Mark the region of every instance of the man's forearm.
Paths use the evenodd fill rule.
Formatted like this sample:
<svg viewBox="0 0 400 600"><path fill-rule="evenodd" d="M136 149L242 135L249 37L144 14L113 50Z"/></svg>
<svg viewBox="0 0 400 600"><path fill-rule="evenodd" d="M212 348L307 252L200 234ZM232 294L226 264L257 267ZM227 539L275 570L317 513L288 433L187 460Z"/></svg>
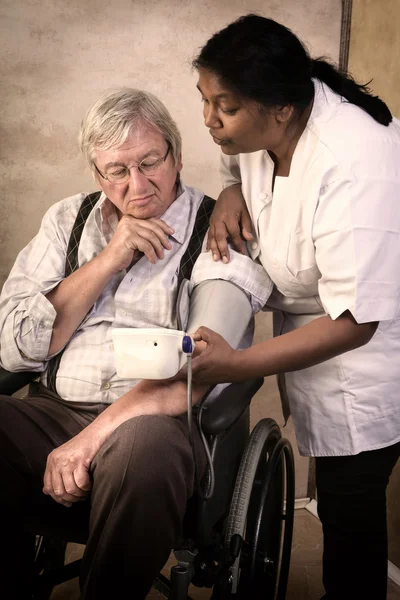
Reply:
<svg viewBox="0 0 400 600"><path fill-rule="evenodd" d="M95 440L94 448L98 451L103 444L107 440L117 427L129 419L143 415L161 415L176 416L185 413L187 408L187 386L185 381L151 381L145 379L111 405L89 425L83 430L82 434L90 437L92 441ZM209 386L204 385L193 386L192 399L194 405L205 395Z"/></svg>
<svg viewBox="0 0 400 600"><path fill-rule="evenodd" d="M63 280L58 286L48 293L46 297L53 305L57 313L54 325L48 354L51 355L59 351L67 343L113 276L114 272L110 265L101 253L99 255Z"/></svg>

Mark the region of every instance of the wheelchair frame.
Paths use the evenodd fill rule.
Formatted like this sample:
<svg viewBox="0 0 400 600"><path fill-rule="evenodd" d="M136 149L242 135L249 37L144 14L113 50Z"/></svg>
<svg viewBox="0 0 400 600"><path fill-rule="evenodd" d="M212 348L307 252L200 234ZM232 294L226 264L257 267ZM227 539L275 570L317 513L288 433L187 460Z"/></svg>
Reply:
<svg viewBox="0 0 400 600"><path fill-rule="evenodd" d="M189 502L184 524L184 537L174 551L177 563L171 570L170 580L160 573L153 586L170 600L189 600L188 591L190 583L199 587L213 588L211 599L216 600L236 599L241 600L284 600L288 581L294 514L294 459L290 443L282 437L278 425L271 419L262 419L249 435L249 408L252 397L263 384L263 380L255 380L241 384L232 384L210 403L206 397L198 406L197 419L204 413L202 426L207 438L214 464L216 484L214 496L206 502L198 492ZM62 540L56 535L45 535L39 528L28 527L29 532L36 535L35 574L32 589L32 600L49 600L53 587L79 575L80 560L64 565L65 548L68 542L84 543L85 538ZM0 368L0 393L11 395L37 377L37 373L10 373ZM208 487L207 472L200 485ZM227 408L231 416L226 419Z"/></svg>

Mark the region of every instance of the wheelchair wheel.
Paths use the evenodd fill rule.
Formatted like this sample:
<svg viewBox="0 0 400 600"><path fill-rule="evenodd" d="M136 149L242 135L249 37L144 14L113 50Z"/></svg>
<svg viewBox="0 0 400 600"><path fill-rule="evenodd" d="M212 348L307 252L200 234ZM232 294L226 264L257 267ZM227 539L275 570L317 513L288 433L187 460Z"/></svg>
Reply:
<svg viewBox="0 0 400 600"><path fill-rule="evenodd" d="M286 594L292 539L294 511L294 463L291 445L287 440L282 438L278 425L271 419L263 419L254 428L243 456L237 478L226 530L225 543L234 562L231 567L226 590L222 597L235 597L240 599L265 600L284 600Z"/></svg>

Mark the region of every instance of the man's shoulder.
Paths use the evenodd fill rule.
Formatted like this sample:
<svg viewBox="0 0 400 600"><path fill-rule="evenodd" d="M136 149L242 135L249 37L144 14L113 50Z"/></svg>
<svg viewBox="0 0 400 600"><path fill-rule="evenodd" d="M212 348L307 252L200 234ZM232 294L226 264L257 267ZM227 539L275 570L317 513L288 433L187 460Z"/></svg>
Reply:
<svg viewBox="0 0 400 600"><path fill-rule="evenodd" d="M77 194L67 197L51 205L47 211L47 215L55 217L61 217L65 214L71 215L76 217L78 213L83 201L89 194L82 192Z"/></svg>
<svg viewBox="0 0 400 600"><path fill-rule="evenodd" d="M44 216L42 222L42 226L49 227L58 231L63 231L68 233L72 228L83 202L89 196L93 195L82 192L77 194L67 197L55 203L49 207ZM89 212L94 206L95 202L89 207ZM96 203L100 196L95 197Z"/></svg>
<svg viewBox="0 0 400 600"><path fill-rule="evenodd" d="M63 244L67 244L81 206L88 194L82 192L77 194L67 197L51 205L43 216L40 229L50 239L56 239L63 240Z"/></svg>

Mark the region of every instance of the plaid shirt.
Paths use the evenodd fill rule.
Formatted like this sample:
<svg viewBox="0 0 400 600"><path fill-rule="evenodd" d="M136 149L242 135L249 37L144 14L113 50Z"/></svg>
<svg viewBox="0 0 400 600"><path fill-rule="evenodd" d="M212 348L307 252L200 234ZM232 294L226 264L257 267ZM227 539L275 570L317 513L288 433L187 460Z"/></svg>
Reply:
<svg viewBox="0 0 400 600"><path fill-rule="evenodd" d="M111 403L130 390L138 381L118 378L115 369L111 331L113 327L150 327L177 328L176 302L178 289L178 272L180 263L190 239L198 209L203 198L202 191L181 184L177 197L162 217L176 232L169 238L173 249L165 252L165 258L152 265L144 256L129 269L119 273L112 278L67 345L61 360L57 376L57 391L63 399L70 401ZM41 381L46 385L46 369L53 324L56 316L55 309L45 296L64 278L66 254L69 239L76 216L85 194L77 194L53 205L44 216L39 233L20 253L2 291L0 298L0 349L2 366L11 371L30 370L42 372ZM230 264L214 263L209 253L202 253L197 261L192 274L191 287L208 279L229 279L247 292L251 300L254 312L260 310L269 296L272 285L263 268L248 257L234 253ZM80 267L96 256L108 244L118 223L117 215L113 204L102 194L86 222L79 246L78 259Z"/></svg>

